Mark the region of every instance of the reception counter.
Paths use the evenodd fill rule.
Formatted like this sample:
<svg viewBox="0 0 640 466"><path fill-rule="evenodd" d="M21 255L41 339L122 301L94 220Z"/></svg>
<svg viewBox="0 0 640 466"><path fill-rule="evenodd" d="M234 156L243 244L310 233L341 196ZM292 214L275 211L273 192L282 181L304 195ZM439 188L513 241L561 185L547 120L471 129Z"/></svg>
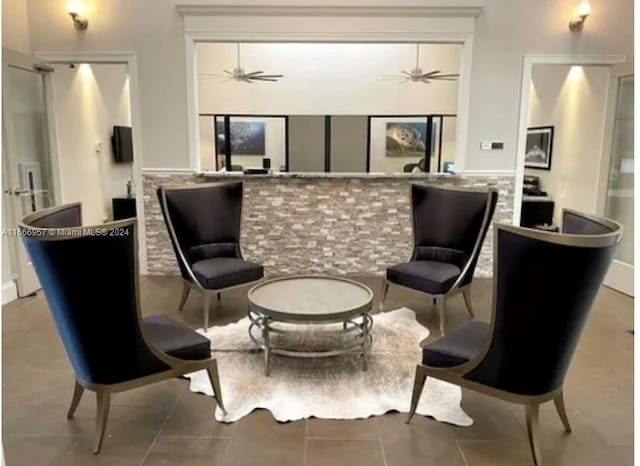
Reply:
<svg viewBox="0 0 640 466"><path fill-rule="evenodd" d="M409 185L414 182L467 186L494 186L500 191L494 221L511 222L513 214L514 175L485 173L439 174L305 173L279 173L268 175L244 175L240 173L205 173L145 170L143 174L144 216L146 235L147 269L149 274L177 274L178 270L156 196L157 186L167 183L193 183L244 180L244 197L242 227L242 248L247 259L262 263L268 276L306 273L311 274L345 274L380 275L390 265L408 260L412 251L412 232L410 218ZM493 234L489 230L476 271L477 276L491 276Z"/></svg>

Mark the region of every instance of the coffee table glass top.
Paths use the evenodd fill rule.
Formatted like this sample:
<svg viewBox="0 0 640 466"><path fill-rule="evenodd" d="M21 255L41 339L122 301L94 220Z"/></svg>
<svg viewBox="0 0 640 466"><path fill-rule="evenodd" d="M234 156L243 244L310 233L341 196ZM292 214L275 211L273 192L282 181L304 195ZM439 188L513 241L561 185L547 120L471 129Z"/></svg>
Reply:
<svg viewBox="0 0 640 466"><path fill-rule="evenodd" d="M369 311L373 298L373 293L368 287L355 281L338 277L312 276L298 276L269 280L255 286L248 292L248 299L253 310L268 315L314 320L329 316L336 317Z"/></svg>

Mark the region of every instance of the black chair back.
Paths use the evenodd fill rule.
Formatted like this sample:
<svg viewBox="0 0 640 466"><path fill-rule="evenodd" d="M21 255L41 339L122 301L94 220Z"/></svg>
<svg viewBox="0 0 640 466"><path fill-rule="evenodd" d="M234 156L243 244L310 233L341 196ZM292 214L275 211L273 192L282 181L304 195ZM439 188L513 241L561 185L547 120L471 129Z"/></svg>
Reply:
<svg viewBox="0 0 640 466"><path fill-rule="evenodd" d="M612 227L609 220L594 216L584 214L580 212L568 209L563 209L562 216L562 232L565 234L592 235L597 235L610 233Z"/></svg>
<svg viewBox="0 0 640 466"><path fill-rule="evenodd" d="M22 236L64 346L78 379L89 384L113 384L145 376L169 368L157 358L143 339L139 324L137 270L136 221L133 219L90 227L80 227L80 204L71 204L37 212L25 218L20 226Z"/></svg>
<svg viewBox="0 0 640 466"><path fill-rule="evenodd" d="M564 231L572 231L571 236L497 224L496 241L497 254L494 266L494 301L492 337L485 358L465 377L502 390L522 395L536 396L549 393L561 387L589 312L611 262L622 233L621 226L604 218L595 222L603 228L594 235L576 235L579 231L593 232L594 217L572 212Z"/></svg>
<svg viewBox="0 0 640 466"><path fill-rule="evenodd" d="M183 256L188 264L213 257L240 257L240 235L243 189L243 182L206 184L172 187L160 187L157 194L177 258ZM178 260L184 279L191 279L185 265Z"/></svg>
<svg viewBox="0 0 640 466"><path fill-rule="evenodd" d="M414 238L414 249L412 260L431 260L455 263L461 268L470 260L469 266L460 284L467 284L472 278L482 242L490 225L497 204L498 193L495 189L483 190L431 186L412 183L411 191Z"/></svg>

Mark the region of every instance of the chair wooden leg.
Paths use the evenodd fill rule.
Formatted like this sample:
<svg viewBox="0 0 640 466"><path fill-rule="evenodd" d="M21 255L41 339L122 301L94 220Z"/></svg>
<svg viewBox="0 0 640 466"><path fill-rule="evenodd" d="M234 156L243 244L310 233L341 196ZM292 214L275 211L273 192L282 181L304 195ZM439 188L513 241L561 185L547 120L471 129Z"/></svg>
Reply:
<svg viewBox="0 0 640 466"><path fill-rule="evenodd" d="M185 281L183 281L183 285L181 297L180 302L178 308L178 310L183 310L183 308L188 298L189 293L191 289L191 286Z"/></svg>
<svg viewBox="0 0 640 466"><path fill-rule="evenodd" d="M209 323L209 314L210 310L211 294L206 292L205 292L203 296L203 313L204 329L205 333L208 329Z"/></svg>
<svg viewBox="0 0 640 466"><path fill-rule="evenodd" d="M74 390L72 399L71 404L68 411L67 416L68 419L72 419L81 399L84 392L84 387L76 381L75 382Z"/></svg>
<svg viewBox="0 0 640 466"><path fill-rule="evenodd" d="M207 373L213 390L214 396L218 405L224 414L226 415L227 413L223 403L222 394L219 379L219 373L218 371L217 360L212 360L207 369Z"/></svg>
<svg viewBox="0 0 640 466"><path fill-rule="evenodd" d="M536 466L542 466L542 459L539 444L539 404L525 405L525 412L528 435L530 446L534 461Z"/></svg>
<svg viewBox="0 0 640 466"><path fill-rule="evenodd" d="M98 454L101 448L106 428L110 405L110 393L107 391L96 391L97 404L96 425L95 429L94 446L93 453Z"/></svg>
<svg viewBox="0 0 640 466"><path fill-rule="evenodd" d="M218 292L217 295L217 300L220 301L221 299L221 292Z"/></svg>
<svg viewBox="0 0 640 466"><path fill-rule="evenodd" d="M379 312L383 312L384 303L388 292L389 287L389 283L384 277L383 280L381 296L379 307Z"/></svg>
<svg viewBox="0 0 640 466"><path fill-rule="evenodd" d="M406 423L410 423L411 420L414 415L418 405L423 389L426 379L426 373L425 369L421 366L417 364L416 370L413 389L411 402L410 409Z"/></svg>
<svg viewBox="0 0 640 466"><path fill-rule="evenodd" d="M436 298L436 308L438 312L439 318L439 323L441 335L444 336L445 334L445 298L444 296L440 296Z"/></svg>
<svg viewBox="0 0 640 466"><path fill-rule="evenodd" d="M567 433L573 432L567 416L563 395L561 390L558 395L555 396L553 400L557 411L559 416Z"/></svg>
<svg viewBox="0 0 640 466"><path fill-rule="evenodd" d="M469 314L471 318L474 318L474 313L472 305L470 291L470 287L468 287L463 290L463 298Z"/></svg>

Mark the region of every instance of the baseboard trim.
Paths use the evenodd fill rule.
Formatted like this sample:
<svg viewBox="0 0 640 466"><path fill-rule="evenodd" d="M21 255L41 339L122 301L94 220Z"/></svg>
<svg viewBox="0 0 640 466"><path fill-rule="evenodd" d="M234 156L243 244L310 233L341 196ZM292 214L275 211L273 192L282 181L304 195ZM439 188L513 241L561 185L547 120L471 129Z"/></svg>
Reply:
<svg viewBox="0 0 640 466"><path fill-rule="evenodd" d="M17 291L16 283L12 280L2 284L2 305L6 304L17 299L18 298Z"/></svg>

